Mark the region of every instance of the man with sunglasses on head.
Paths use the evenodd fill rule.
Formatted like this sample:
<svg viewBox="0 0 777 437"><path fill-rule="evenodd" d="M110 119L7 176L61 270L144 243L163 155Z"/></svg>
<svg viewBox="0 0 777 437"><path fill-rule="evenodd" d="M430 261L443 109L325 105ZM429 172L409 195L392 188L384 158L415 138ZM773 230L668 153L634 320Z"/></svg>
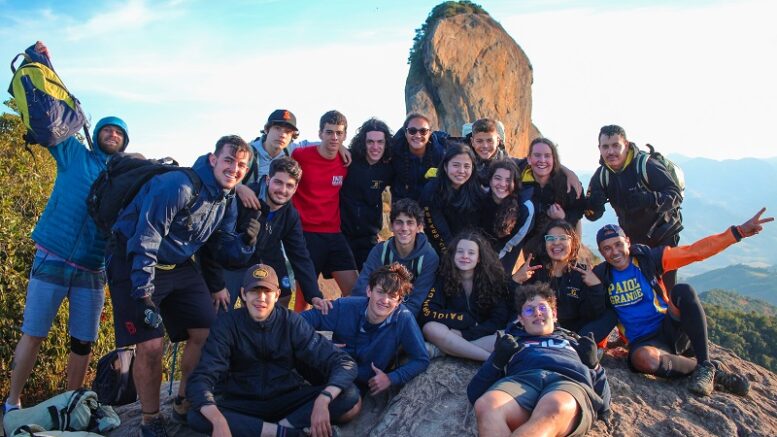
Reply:
<svg viewBox="0 0 777 437"><path fill-rule="evenodd" d="M352 356L358 365L357 385L363 394L377 395L390 387L405 384L427 368L429 361L422 334L415 320L415 316L402 303L412 290L411 275L407 268L396 262L378 268L370 274L366 297L349 297L335 300L327 315L316 309L307 310L300 315L318 331L332 331L332 341ZM398 366L397 360L400 348L409 356L409 360Z"/></svg>

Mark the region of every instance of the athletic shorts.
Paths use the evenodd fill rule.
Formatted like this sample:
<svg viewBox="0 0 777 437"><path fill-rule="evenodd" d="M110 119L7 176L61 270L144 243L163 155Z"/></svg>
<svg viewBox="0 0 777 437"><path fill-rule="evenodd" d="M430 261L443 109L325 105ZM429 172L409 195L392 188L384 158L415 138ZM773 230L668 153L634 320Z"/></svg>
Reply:
<svg viewBox="0 0 777 437"><path fill-rule="evenodd" d="M675 320L667 313L658 329L653 333L639 338L629 343L629 352L628 361L630 369L634 372L641 373L632 366L632 353L642 346L651 346L675 355L680 355L693 356L693 351L691 347L690 341L685 332L681 329L680 322Z"/></svg>
<svg viewBox="0 0 777 437"><path fill-rule="evenodd" d="M188 339L188 329L209 329L215 319L216 314L208 288L197 267L190 260L170 270L156 269L154 283L155 288L151 299L159 310L164 322L157 328L153 328L144 323L144 301L131 297L132 285L130 278L132 263L123 255L122 250L116 250L108 265L109 286L114 312L114 325L117 347L124 347L164 336L166 330L171 342L179 342Z"/></svg>
<svg viewBox="0 0 777 437"><path fill-rule="evenodd" d="M331 278L331 272L356 270L356 264L349 245L345 237L342 233L323 233L303 232L307 247L314 265L316 275L323 273L325 278Z"/></svg>
<svg viewBox="0 0 777 437"><path fill-rule="evenodd" d="M593 425L596 415L589 397L586 391L579 383L572 381L557 373L543 370L531 370L515 375L506 377L496 382L489 390L498 390L506 393L514 398L518 405L527 411L533 411L539 401L544 395L554 391L562 391L570 393L580 407L581 413L577 420L577 425L568 436L584 436Z"/></svg>
<svg viewBox="0 0 777 437"><path fill-rule="evenodd" d="M81 341L93 342L97 339L100 316L104 305L106 276L104 270L96 271L83 270L67 263L64 259L42 249L38 249L34 258L27 291L22 328L22 332L33 337L47 337L57 312L65 297L69 300L69 312L68 325L69 335Z"/></svg>

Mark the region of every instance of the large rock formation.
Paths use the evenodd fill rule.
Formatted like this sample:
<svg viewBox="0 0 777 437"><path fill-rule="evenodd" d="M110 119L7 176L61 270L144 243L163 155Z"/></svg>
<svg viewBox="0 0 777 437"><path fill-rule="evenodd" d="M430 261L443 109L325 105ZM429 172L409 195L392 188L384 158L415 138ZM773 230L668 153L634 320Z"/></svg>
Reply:
<svg viewBox="0 0 777 437"><path fill-rule="evenodd" d="M406 108L408 112L419 112L428 116L433 126L459 136L462 125L483 117L495 118L503 122L506 129L506 145L513 156L525 156L529 141L538 134L531 121L532 96L531 87L533 80L532 66L526 54L495 20L475 5L448 2L435 7L425 25L419 30L416 43L411 53L411 65L405 88Z"/></svg>
<svg viewBox="0 0 777 437"><path fill-rule="evenodd" d="M625 350L621 348L611 349L606 353L602 362L607 370L613 396L613 417L608 427L599 420L588 435L593 437L649 435L668 436L772 436L777 434L777 376L764 368L739 358L728 350L712 345L711 352L713 357L723 360L730 370L736 369L746 375L751 382L751 393L745 398L715 391L711 397L698 397L689 393L686 387L687 379L664 380L631 372L627 367L624 358ZM440 437L477 435L474 412L465 395L466 386L479 366L474 363L451 358L434 359L428 370L396 393L366 398L361 415L353 422L340 428L340 435L346 437L372 436L376 437L407 436ZM138 403L116 408L123 420L122 427L109 433L109 437L135 437L140 417L140 408ZM184 426L172 423L170 429L172 437L201 437ZM172 400L164 387L162 411L169 415Z"/></svg>

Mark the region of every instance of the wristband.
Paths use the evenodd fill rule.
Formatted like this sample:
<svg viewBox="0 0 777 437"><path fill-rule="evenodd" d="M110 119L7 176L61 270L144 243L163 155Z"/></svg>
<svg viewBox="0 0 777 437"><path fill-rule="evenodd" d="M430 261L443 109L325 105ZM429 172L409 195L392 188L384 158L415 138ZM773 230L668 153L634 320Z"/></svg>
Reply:
<svg viewBox="0 0 777 437"><path fill-rule="evenodd" d="M333 396L330 392L326 390L322 390L320 393L320 395L322 395L328 398L329 398L330 401L333 400Z"/></svg>
<svg viewBox="0 0 777 437"><path fill-rule="evenodd" d="M741 241L744 236L739 226L731 226L731 230L737 242Z"/></svg>

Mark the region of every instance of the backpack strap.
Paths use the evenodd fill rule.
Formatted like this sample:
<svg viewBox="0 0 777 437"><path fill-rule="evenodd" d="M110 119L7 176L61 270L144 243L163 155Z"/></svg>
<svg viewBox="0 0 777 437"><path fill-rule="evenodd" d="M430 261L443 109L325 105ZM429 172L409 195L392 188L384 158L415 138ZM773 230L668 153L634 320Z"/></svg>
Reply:
<svg viewBox="0 0 777 437"><path fill-rule="evenodd" d="M609 183L609 172L604 166L600 166L598 170L596 170L600 173L598 175L601 188L602 187L603 191L606 191L608 183Z"/></svg>
<svg viewBox="0 0 777 437"><path fill-rule="evenodd" d="M382 259L382 265L388 265L393 261L393 257L391 252L388 248L388 240L380 244L382 244L383 245L382 250L381 261Z"/></svg>
<svg viewBox="0 0 777 437"><path fill-rule="evenodd" d="M424 255L422 255L418 257L413 259L411 263L412 271L416 273L414 274L416 275L414 279L416 279L420 276L423 264Z"/></svg>
<svg viewBox="0 0 777 437"><path fill-rule="evenodd" d="M644 187L649 190L649 181L647 169L647 163L651 153L640 151L635 158L635 162L637 173L639 177L640 181ZM652 152L652 145L651 150Z"/></svg>

